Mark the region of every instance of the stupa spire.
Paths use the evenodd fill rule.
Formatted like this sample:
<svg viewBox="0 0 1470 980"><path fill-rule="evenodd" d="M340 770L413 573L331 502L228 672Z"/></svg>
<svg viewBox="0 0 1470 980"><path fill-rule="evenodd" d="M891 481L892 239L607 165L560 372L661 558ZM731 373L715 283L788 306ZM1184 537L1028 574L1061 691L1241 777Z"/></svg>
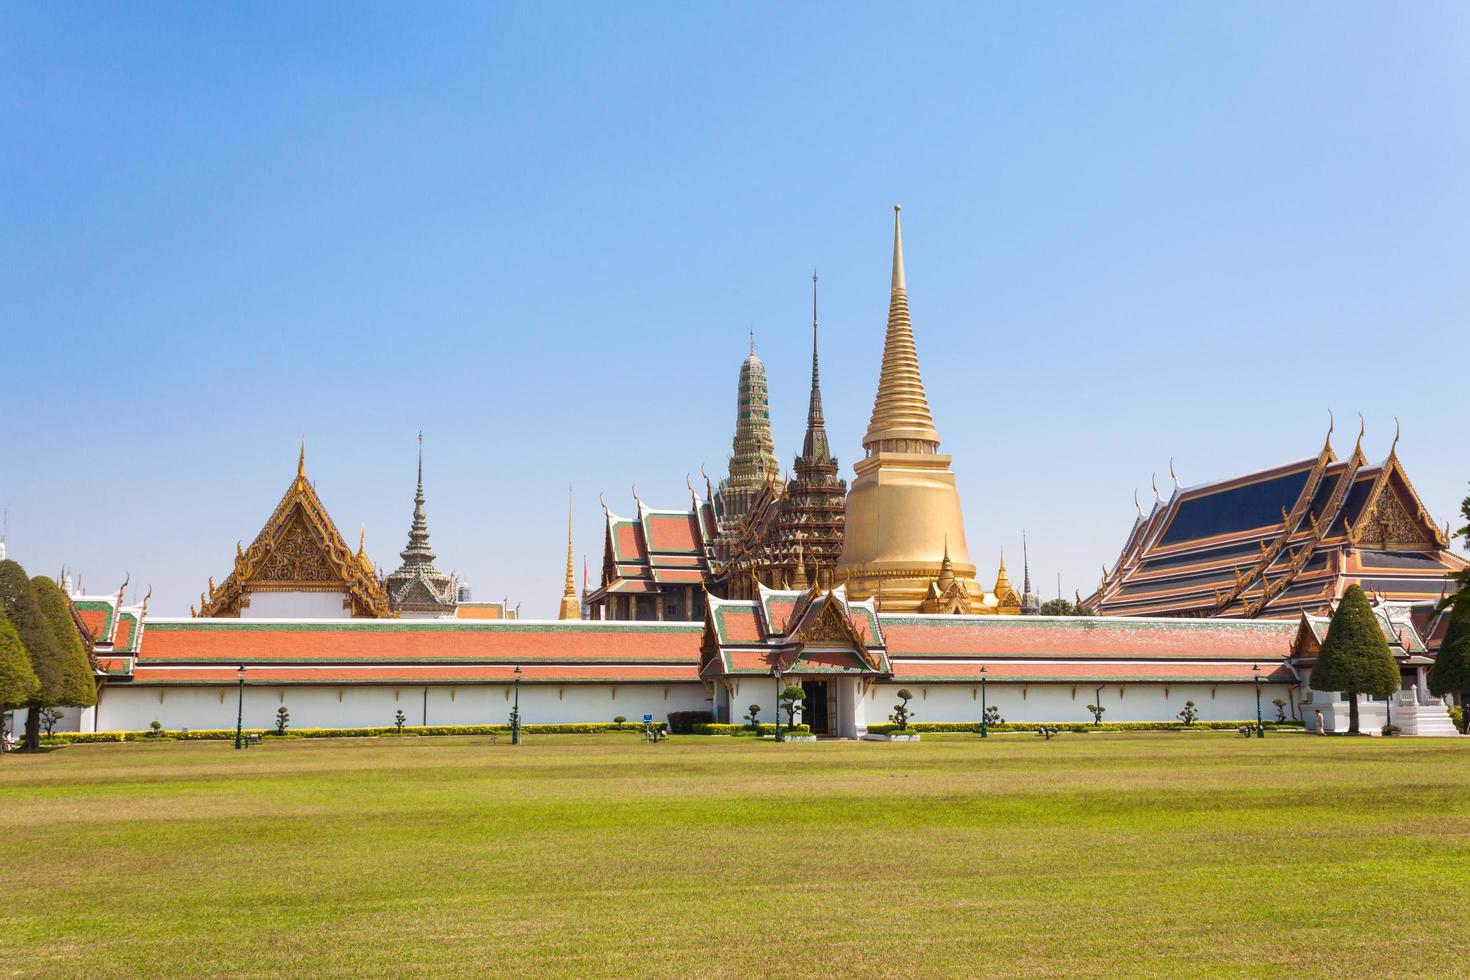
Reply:
<svg viewBox="0 0 1470 980"><path fill-rule="evenodd" d="M940 439L932 419L921 377L907 300L899 205L894 205L894 232L890 306L879 385L869 427L862 444L868 451L936 453Z"/></svg>
<svg viewBox="0 0 1470 980"><path fill-rule="evenodd" d="M567 530L567 545L564 592L560 602L558 620L581 620L581 608L575 588L573 561L573 522L572 495L569 488Z"/></svg>
<svg viewBox="0 0 1470 980"><path fill-rule="evenodd" d="M433 562L436 556L430 548L426 518L422 460L423 435L421 430L418 435L417 487L414 499L415 503L407 548L400 553L406 564L428 564Z"/></svg>
<svg viewBox="0 0 1470 980"><path fill-rule="evenodd" d="M812 374L807 427L801 454L809 460L825 460L831 456L825 427L820 387L818 343L817 288L818 278L815 269L812 278Z"/></svg>
<svg viewBox="0 0 1470 980"><path fill-rule="evenodd" d="M764 366L754 351L753 330L751 336L751 351L742 364L739 374L737 398L737 420L727 478L721 481L722 519L737 520L746 514L756 494L769 482L778 478L779 472L770 425L768 386Z"/></svg>

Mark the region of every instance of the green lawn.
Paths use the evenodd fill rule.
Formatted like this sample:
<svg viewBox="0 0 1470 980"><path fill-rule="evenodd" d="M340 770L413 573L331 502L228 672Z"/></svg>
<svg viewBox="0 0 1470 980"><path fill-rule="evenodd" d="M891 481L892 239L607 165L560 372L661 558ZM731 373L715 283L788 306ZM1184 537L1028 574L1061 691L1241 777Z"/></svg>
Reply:
<svg viewBox="0 0 1470 980"><path fill-rule="evenodd" d="M928 738L922 744L836 743L778 746L744 740L685 737L652 747L623 736L542 736L517 749L482 737L281 741L237 753L221 742L74 746L36 757L0 757L0 860L7 872L0 910L0 973L47 976L553 974L793 976L980 974L1462 974L1470 910L1470 741L1179 734Z"/></svg>

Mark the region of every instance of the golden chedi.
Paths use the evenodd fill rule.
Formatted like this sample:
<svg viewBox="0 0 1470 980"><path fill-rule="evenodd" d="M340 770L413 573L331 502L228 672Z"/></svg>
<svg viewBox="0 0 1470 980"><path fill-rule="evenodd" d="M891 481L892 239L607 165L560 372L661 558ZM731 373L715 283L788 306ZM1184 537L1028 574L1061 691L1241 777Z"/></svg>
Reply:
<svg viewBox="0 0 1470 980"><path fill-rule="evenodd" d="M870 423L863 441L866 456L854 466L856 475L847 498L844 547L835 572L839 581L846 581L848 594L857 600L877 595L883 611L931 611L932 586L944 578L938 592L949 595L945 612L991 612L984 589L975 579L976 570L968 552L955 477L950 468L951 457L939 453L940 437L933 423L920 373L907 301L899 210L896 205L890 307L880 380Z"/></svg>

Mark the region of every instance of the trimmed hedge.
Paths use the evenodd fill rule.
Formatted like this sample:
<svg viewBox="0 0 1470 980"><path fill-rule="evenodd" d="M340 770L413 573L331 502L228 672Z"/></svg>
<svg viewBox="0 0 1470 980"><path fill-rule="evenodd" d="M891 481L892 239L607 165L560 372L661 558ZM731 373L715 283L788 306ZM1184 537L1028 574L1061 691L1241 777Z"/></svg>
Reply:
<svg viewBox="0 0 1470 980"><path fill-rule="evenodd" d="M748 737L771 735L775 735L776 727L774 723L764 723L759 725L757 730L752 730L749 725L732 724L704 723L693 725L692 734L701 735L750 736ZM810 734L810 726L805 724L799 724L795 726L782 725L782 731L800 734Z"/></svg>
<svg viewBox="0 0 1470 980"><path fill-rule="evenodd" d="M584 723L580 724L526 724L521 727L523 734L587 734L618 733L642 735L642 724ZM395 725L374 728L308 729L290 729L285 737L310 738L350 738L396 736L400 734ZM474 726L405 726L401 734L418 736L510 734L510 726L505 724ZM56 733L54 739L75 744L113 742L150 741L150 731L108 731L91 733ZM234 740L235 729L201 730L185 731L165 730L164 737L173 740ZM243 734L277 738L274 728L243 729ZM667 730L667 724L659 722L656 726Z"/></svg>
<svg viewBox="0 0 1470 980"><path fill-rule="evenodd" d="M1033 732L1043 727L1069 732L1175 731L1210 730L1233 731L1244 725L1255 726L1255 721L1198 721L1189 727L1178 721L1159 721L1155 722L1107 722L1097 725L1087 722L1069 722L1003 723L988 725L987 730L991 732ZM911 722L907 728L913 733L980 733L981 722ZM898 726L890 723L868 725L867 730L869 734L891 734L898 730ZM1266 730L1299 729L1303 727L1302 722L1264 722Z"/></svg>
<svg viewBox="0 0 1470 980"><path fill-rule="evenodd" d="M693 710L689 711L677 711L668 713L668 724L672 734L693 734L693 725L713 723L714 719L712 713L706 710Z"/></svg>

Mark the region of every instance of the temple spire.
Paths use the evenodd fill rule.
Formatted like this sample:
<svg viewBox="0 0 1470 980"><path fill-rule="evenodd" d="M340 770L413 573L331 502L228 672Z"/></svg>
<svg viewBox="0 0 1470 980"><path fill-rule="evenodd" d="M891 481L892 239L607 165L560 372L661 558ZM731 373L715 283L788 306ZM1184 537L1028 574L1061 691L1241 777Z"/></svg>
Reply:
<svg viewBox="0 0 1470 980"><path fill-rule="evenodd" d="M825 428L820 386L818 344L817 289L818 278L815 269L812 278L812 375L807 427L801 455L809 460L824 461L830 457L830 450Z"/></svg>
<svg viewBox="0 0 1470 980"><path fill-rule="evenodd" d="M879 386L868 430L862 444L870 451L936 453L940 439L931 416L920 372L907 300L899 205L894 206L893 263L889 314Z"/></svg>
<svg viewBox="0 0 1470 980"><path fill-rule="evenodd" d="M428 564L433 562L436 556L430 548L426 518L422 460L423 435L421 430L418 437L417 483L414 503L415 503L407 548L400 554L406 564Z"/></svg>
<svg viewBox="0 0 1470 980"><path fill-rule="evenodd" d="M560 602L558 620L581 620L581 608L575 588L573 562L573 523L572 494L569 487L567 530L567 545L564 592Z"/></svg>

